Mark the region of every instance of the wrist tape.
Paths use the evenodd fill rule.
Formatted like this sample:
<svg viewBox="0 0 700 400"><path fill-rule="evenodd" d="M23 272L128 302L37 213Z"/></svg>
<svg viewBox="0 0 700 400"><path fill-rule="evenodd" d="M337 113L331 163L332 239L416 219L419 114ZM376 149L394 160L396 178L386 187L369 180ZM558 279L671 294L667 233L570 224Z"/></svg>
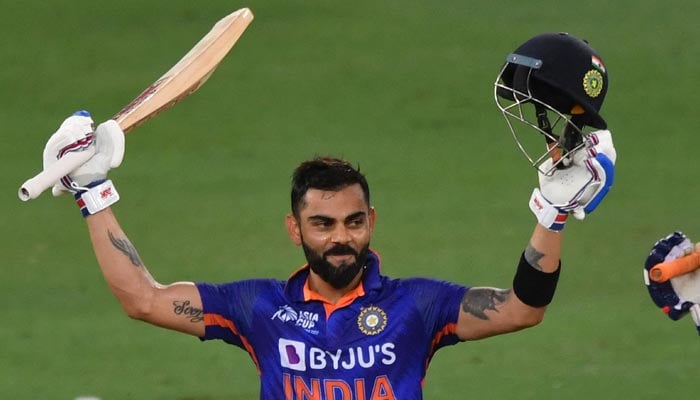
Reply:
<svg viewBox="0 0 700 400"><path fill-rule="evenodd" d="M522 253L517 270L513 280L513 291L520 301L532 307L542 307L547 305L552 301L558 281L561 267L561 262L556 271L549 273L538 270L529 264Z"/></svg>
<svg viewBox="0 0 700 400"><path fill-rule="evenodd" d="M551 231L555 231L555 232L563 230L568 216L568 212L554 206L543 196L538 188L535 188L530 198L529 207L537 219L539 224Z"/></svg>
<svg viewBox="0 0 700 400"><path fill-rule="evenodd" d="M80 192L75 194L76 202L81 210L83 217L87 217L107 208L117 202L120 198L118 193L111 180L100 180L87 185L86 190Z"/></svg>

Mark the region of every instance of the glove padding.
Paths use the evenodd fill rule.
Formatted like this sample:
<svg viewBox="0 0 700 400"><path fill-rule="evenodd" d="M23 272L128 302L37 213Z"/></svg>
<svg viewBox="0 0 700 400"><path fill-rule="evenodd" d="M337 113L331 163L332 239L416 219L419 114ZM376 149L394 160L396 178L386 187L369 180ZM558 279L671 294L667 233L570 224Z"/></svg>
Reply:
<svg viewBox="0 0 700 400"><path fill-rule="evenodd" d="M614 181L614 167L616 159L616 151L613 144L610 130L598 130L584 137L584 147L573 154L573 163L565 169L552 168L553 162L551 158L544 162L539 170L552 172L546 174L538 172L539 188L535 188L530 199L530 208L536 216L539 223L551 230L557 231L563 229L568 214L573 214L575 218L581 220L594 211L609 191Z"/></svg>
<svg viewBox="0 0 700 400"><path fill-rule="evenodd" d="M675 321L690 313L700 335L700 269L672 278L665 282L654 282L649 277L649 271L659 263L674 260L695 251L695 247L688 237L681 232L676 231L657 241L652 248L644 264L644 281L654 303L670 318Z"/></svg>
<svg viewBox="0 0 700 400"><path fill-rule="evenodd" d="M124 153L124 133L115 121L109 120L99 125L97 129L93 129L94 123L88 111L78 111L66 119L48 141L43 152L43 162L45 170L67 153L75 151L85 151L93 154L89 160L67 175L54 185L51 192L55 197L66 192L78 193L87 190L91 184L105 180L109 170L120 166Z"/></svg>

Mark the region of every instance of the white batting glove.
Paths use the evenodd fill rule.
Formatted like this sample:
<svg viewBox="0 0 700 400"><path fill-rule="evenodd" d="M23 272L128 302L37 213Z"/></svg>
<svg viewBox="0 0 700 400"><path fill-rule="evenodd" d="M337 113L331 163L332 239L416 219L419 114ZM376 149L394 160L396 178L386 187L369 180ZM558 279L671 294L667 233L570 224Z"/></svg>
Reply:
<svg viewBox="0 0 700 400"><path fill-rule="evenodd" d="M537 218L540 224L553 231L558 231L562 230L569 214L573 214L575 218L581 220L593 211L607 194L614 181L614 165L617 158L610 131L600 130L585 136L585 147L573 154L573 164L564 169L551 168L552 160L548 159L540 170L553 170L548 174L538 173L540 187L534 189L529 202L530 208Z"/></svg>
<svg viewBox="0 0 700 400"><path fill-rule="evenodd" d="M66 119L48 141L45 147L43 157L45 170L67 153L78 151L91 152L91 157L86 162L64 177L52 187L52 195L57 196L68 191L74 194L84 216L91 215L119 201L119 196L111 181L106 179L108 170L119 166L123 158L124 150L124 133L115 121L110 120L101 124L93 132L93 121L88 111L79 111Z"/></svg>

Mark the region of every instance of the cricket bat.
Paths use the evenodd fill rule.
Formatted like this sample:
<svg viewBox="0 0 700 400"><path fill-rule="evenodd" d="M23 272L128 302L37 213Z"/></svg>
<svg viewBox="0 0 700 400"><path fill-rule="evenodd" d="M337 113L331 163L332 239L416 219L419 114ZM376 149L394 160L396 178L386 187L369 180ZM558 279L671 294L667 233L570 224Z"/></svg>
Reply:
<svg viewBox="0 0 700 400"><path fill-rule="evenodd" d="M126 133L175 104L200 88L212 74L255 17L249 8L242 8L219 20L207 34L184 56L169 70L117 113L113 118L124 132ZM68 174L87 161L89 155L85 152L72 152L67 154L51 166L50 170L45 170L25 182L18 191L19 198L24 201L37 198L42 192L51 187L62 177Z"/></svg>

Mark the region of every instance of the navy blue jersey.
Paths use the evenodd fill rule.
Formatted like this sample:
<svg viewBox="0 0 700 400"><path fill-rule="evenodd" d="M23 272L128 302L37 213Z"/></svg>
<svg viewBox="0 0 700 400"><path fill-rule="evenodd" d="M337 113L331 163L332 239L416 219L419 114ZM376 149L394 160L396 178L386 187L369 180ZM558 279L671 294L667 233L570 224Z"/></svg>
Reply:
<svg viewBox="0 0 700 400"><path fill-rule="evenodd" d="M359 400L422 399L422 386L428 365L436 349L459 342L455 332L461 301L468 288L447 282L423 278L393 279L380 275L379 257L371 252L361 283L355 291L347 294L335 305L331 305L309 290L307 280L309 273L308 266L299 270L286 281L259 279L220 284L196 283L202 298L206 331L203 340L220 339L246 350L257 367L261 381L261 399L310 400Z"/></svg>

